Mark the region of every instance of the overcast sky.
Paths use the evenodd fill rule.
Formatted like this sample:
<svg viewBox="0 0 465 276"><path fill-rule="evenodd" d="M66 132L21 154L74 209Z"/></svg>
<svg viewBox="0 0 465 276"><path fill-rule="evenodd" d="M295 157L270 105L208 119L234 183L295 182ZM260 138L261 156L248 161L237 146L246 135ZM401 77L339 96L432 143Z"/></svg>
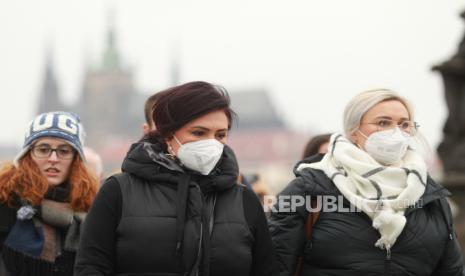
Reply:
<svg viewBox="0 0 465 276"><path fill-rule="evenodd" d="M465 30L465 26L459 15L465 8L462 0L335 0L313 1L236 0L158 1L154 0L116 1L88 0L70 1L66 0L14 1L0 0L0 126L0 143L18 145L21 141L26 124L33 117L42 80L47 46L52 48L53 61L63 99L69 103L76 101L80 91L85 63L96 64L104 47L104 36L108 23L107 11L114 8L118 47L126 64L134 69L137 89L147 94L165 88L170 84L169 69L173 56L178 55L182 81L203 80L220 84L231 90L246 88L266 88L270 92L279 112L292 127L308 131L337 131L341 129L341 115L346 102L356 93L370 88L384 87L396 90L413 102L421 129L434 148L442 137L441 129L446 115L441 76L429 70L432 66L446 60L454 54Z"/></svg>

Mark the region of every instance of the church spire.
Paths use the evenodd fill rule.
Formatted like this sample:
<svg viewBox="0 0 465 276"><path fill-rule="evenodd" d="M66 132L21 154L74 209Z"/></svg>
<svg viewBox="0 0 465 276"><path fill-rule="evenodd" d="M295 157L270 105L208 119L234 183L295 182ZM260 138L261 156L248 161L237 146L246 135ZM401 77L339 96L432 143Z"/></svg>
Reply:
<svg viewBox="0 0 465 276"><path fill-rule="evenodd" d="M45 58L45 73L43 78L43 82L38 101L39 101L38 112L39 114L45 112L61 110L62 106L59 97L59 92L56 78L53 63L53 54L52 47L48 46L46 51Z"/></svg>
<svg viewBox="0 0 465 276"><path fill-rule="evenodd" d="M106 49L104 50L103 57L102 65L104 70L117 70L121 69L121 62L119 53L116 44L115 16L115 12L114 9L110 9L107 16L108 24L106 36Z"/></svg>

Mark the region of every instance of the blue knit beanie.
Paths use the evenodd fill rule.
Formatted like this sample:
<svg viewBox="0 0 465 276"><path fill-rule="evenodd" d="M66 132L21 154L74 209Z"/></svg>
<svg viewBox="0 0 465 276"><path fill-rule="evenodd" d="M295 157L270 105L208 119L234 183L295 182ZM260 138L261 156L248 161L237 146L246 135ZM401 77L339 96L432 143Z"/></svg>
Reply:
<svg viewBox="0 0 465 276"><path fill-rule="evenodd" d="M77 115L69 112L56 111L54 112L43 113L39 115L30 122L27 131L26 131L24 143L21 151L19 152L14 161L15 165L18 166L19 161L29 150L34 142L38 139L44 137L54 137L63 139L73 147L79 153L82 160L86 160L83 151L84 136L85 134L80 119Z"/></svg>

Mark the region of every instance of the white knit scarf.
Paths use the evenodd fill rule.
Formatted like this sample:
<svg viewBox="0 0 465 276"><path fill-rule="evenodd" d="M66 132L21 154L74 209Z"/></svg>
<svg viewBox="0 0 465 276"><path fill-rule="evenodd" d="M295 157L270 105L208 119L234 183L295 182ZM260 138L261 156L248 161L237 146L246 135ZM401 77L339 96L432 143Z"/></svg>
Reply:
<svg viewBox="0 0 465 276"><path fill-rule="evenodd" d="M320 162L300 165L297 170L312 168L322 170L334 183L337 188L348 201L369 216L372 220L373 227L378 230L381 236L374 246L390 249L402 231L406 223L404 212L407 207L415 204L424 193L427 179L426 165L422 157L415 151L409 148L399 164L391 166L382 166L366 152L355 145L342 135L338 133L331 135L329 151Z"/></svg>

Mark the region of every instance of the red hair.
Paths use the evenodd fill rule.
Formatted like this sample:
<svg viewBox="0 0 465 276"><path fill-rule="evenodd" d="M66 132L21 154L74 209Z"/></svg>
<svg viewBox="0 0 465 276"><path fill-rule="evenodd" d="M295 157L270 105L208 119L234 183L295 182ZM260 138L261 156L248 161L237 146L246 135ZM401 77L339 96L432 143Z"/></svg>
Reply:
<svg viewBox="0 0 465 276"><path fill-rule="evenodd" d="M18 168L11 164L7 164L0 169L0 201L8 204L11 208L19 198L23 199L34 205L39 205L42 201L49 188L48 182L46 178L41 172L38 167L32 159L29 152L19 162ZM88 211L96 194L98 185L98 180L88 170L79 155L76 155L71 165L68 179L70 186L70 190L69 201L73 210L78 211Z"/></svg>

